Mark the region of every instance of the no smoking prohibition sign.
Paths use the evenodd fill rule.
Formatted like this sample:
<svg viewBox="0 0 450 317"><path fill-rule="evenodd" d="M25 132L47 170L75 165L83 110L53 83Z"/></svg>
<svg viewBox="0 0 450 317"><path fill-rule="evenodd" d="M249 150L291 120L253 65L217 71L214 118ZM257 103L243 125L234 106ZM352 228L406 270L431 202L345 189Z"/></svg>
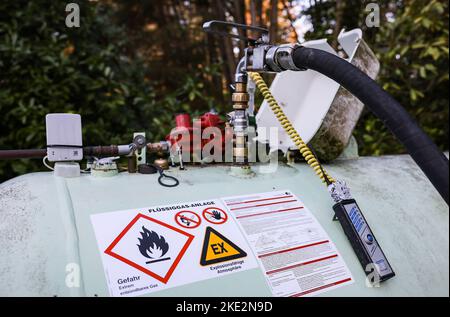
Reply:
<svg viewBox="0 0 450 317"><path fill-rule="evenodd" d="M193 229L198 227L201 223L201 218L195 213L191 211L179 211L175 216L175 220L177 224L184 228Z"/></svg>
<svg viewBox="0 0 450 317"><path fill-rule="evenodd" d="M219 208L213 207L212 207L204 209L202 214L206 221L207 221L213 224L222 224L226 222L228 218L228 216L225 211Z"/></svg>

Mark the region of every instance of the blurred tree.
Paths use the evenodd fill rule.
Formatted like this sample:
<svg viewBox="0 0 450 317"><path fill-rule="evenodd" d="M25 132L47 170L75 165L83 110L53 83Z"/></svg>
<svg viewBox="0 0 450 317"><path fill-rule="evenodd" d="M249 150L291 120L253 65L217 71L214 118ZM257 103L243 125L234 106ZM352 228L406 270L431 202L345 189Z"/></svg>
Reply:
<svg viewBox="0 0 450 317"><path fill-rule="evenodd" d="M147 79L145 71L139 59L126 53L128 45L126 33L110 21L109 8L80 0L81 16L81 28L66 28L65 23L65 3L60 1L33 1L19 0L0 2L0 149L41 148L45 146L45 114L52 112L72 112L81 113L83 117L84 144L109 144L117 142L128 142L131 138L131 133L137 129L149 127L150 136L160 137L168 125L160 119L168 109L157 106L155 102L155 91ZM4 179L23 173L41 169L42 164L32 160L24 161L0 161L0 178Z"/></svg>
<svg viewBox="0 0 450 317"><path fill-rule="evenodd" d="M370 45L377 54L381 64L381 70L378 80L384 87L388 91L415 117L420 125L443 150L448 150L449 146L448 134L449 130L448 120L449 114L449 91L448 87L449 75L448 20L449 22L448 1L408 0L395 7L395 11L387 13L379 31L370 40ZM399 153L403 153L404 149L378 119L368 113L360 120L355 134L360 145L361 153L365 155L375 155Z"/></svg>

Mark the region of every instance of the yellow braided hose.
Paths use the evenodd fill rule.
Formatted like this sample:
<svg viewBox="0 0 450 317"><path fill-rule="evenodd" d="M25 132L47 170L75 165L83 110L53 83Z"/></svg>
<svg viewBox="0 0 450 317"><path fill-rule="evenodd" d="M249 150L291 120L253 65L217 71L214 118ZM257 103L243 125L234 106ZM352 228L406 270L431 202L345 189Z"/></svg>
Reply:
<svg viewBox="0 0 450 317"><path fill-rule="evenodd" d="M308 165L312 167L316 173L324 183L326 183L325 174L327 178L330 182L334 183L335 181L325 170L318 161L315 156L307 145L302 139L289 120L271 93L267 85L260 74L252 72L249 74L252 80L253 80L265 99L268 103L271 109L280 123L282 127L292 140L297 147L304 158Z"/></svg>

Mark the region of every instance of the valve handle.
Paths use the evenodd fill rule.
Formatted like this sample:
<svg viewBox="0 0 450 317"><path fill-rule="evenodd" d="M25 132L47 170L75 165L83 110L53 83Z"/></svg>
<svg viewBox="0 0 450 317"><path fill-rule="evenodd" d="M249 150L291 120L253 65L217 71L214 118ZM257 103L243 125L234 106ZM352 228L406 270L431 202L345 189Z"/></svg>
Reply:
<svg viewBox="0 0 450 317"><path fill-rule="evenodd" d="M261 44L269 44L269 32L267 29L259 27L246 25L247 24L241 24L229 22L214 20L203 23L203 30L208 33L221 35L242 40L249 42L250 45ZM240 34L235 34L225 31L230 28L237 28L243 30L248 30L257 32L261 34L261 37L258 39L251 38L239 35ZM221 28L226 30L220 30Z"/></svg>
<svg viewBox="0 0 450 317"><path fill-rule="evenodd" d="M146 145L146 140L145 136L141 135L137 135L133 140L132 145L136 148L134 149L139 149L137 150L144 148Z"/></svg>

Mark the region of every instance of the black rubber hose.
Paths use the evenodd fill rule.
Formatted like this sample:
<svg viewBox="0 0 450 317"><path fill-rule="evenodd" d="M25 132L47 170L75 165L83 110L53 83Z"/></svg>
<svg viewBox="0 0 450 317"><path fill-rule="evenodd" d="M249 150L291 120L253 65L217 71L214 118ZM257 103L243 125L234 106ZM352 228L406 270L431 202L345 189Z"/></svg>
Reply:
<svg viewBox="0 0 450 317"><path fill-rule="evenodd" d="M303 47L295 48L293 55L293 61L297 67L314 70L332 79L341 85L354 95L372 111L389 129L404 146L417 164L422 170L440 194L445 201L449 204L449 161L443 153L434 143L426 133L420 128L416 122L400 104L390 95L379 86L376 82L352 64L341 58L335 55L321 50Z"/></svg>

